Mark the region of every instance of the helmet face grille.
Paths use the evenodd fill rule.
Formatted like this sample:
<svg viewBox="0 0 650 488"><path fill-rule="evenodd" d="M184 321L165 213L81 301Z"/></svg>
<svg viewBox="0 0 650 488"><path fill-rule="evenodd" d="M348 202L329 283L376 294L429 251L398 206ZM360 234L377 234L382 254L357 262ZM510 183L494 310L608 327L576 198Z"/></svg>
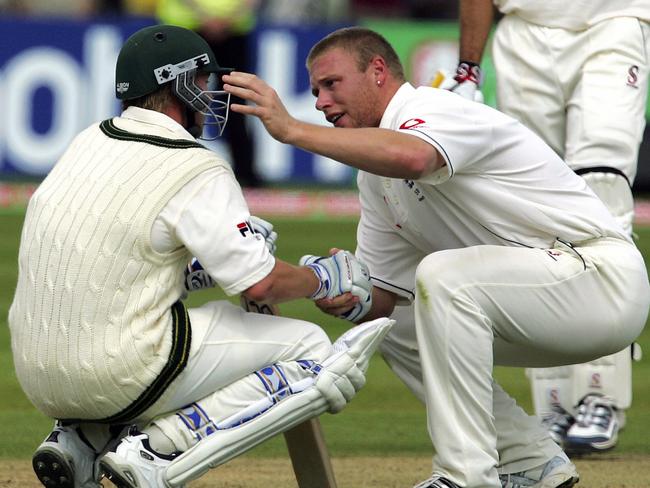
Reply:
<svg viewBox="0 0 650 488"><path fill-rule="evenodd" d="M216 73L211 73L208 79L207 84L208 89L204 90L197 83L196 77L197 69L184 72L178 75L172 89L175 95L187 106L192 110L201 114L204 116L204 126L203 135L198 138L206 140L213 140L222 135L228 118L230 97L230 94L221 90L217 90L218 84L216 81L217 77Z"/></svg>

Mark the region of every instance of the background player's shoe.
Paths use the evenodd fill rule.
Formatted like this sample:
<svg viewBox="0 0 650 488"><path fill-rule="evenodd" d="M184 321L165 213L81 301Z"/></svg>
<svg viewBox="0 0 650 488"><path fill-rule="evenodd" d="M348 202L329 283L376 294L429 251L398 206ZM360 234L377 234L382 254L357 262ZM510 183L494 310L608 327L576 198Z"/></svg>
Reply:
<svg viewBox="0 0 650 488"><path fill-rule="evenodd" d="M85 439L76 425L63 426L57 422L53 430L41 444L33 455L32 464L37 477L46 488L102 488L95 475L94 465L96 456L95 451Z"/></svg>
<svg viewBox="0 0 650 488"><path fill-rule="evenodd" d="M596 394L588 394L580 401L575 422L568 431L565 441L565 446L568 451L578 453L596 452L611 449L616 445L618 438L619 424L616 405L613 398Z"/></svg>
<svg viewBox="0 0 650 488"><path fill-rule="evenodd" d="M416 485L414 488L460 488L456 484L444 478L437 476L428 479Z"/></svg>
<svg viewBox="0 0 650 488"><path fill-rule="evenodd" d="M569 430L575 422L575 418L560 405L553 405L550 413L544 416L542 420L542 424L547 430L550 436L558 445L563 446Z"/></svg>
<svg viewBox="0 0 650 488"><path fill-rule="evenodd" d="M100 472L119 488L157 488L165 486L164 477L164 470L178 454L166 455L158 453L151 448L148 435L132 429L127 436L123 437L118 444L101 457L99 464Z"/></svg>
<svg viewBox="0 0 650 488"><path fill-rule="evenodd" d="M579 475L575 466L568 458L565 453L561 453L546 463L536 468L517 473L500 475L500 479L502 488L569 488L575 485L579 480Z"/></svg>

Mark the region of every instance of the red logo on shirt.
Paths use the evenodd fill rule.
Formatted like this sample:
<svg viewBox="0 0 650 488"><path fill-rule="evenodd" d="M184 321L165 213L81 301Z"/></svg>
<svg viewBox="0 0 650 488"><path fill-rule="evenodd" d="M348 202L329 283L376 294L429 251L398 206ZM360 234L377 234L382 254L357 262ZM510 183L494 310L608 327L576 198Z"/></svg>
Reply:
<svg viewBox="0 0 650 488"><path fill-rule="evenodd" d="M253 233L252 232L250 224L246 221L237 224L237 227L240 233L243 237L246 237L246 233L249 232Z"/></svg>
<svg viewBox="0 0 650 488"><path fill-rule="evenodd" d="M399 128L400 129L412 129L416 127L425 123L425 121L421 119L417 118L413 118L408 120L402 124Z"/></svg>

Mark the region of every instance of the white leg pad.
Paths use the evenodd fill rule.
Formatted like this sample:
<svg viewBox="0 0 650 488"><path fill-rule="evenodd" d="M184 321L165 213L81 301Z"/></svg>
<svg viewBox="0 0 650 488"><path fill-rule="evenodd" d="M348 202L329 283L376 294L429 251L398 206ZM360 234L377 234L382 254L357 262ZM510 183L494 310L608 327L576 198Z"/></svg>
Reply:
<svg viewBox="0 0 650 488"><path fill-rule="evenodd" d="M235 428L217 431L197 444L173 461L166 469L165 478L167 485L172 488L179 487L199 477L212 468L219 466L277 434L285 431L304 421L324 413L329 407L329 403L316 388L312 387L300 393L287 398L260 416Z"/></svg>
<svg viewBox="0 0 650 488"><path fill-rule="evenodd" d="M632 399L632 390L631 351L629 346L620 352L586 363L573 366L573 400L575 406L587 393L597 393L613 398L618 409L624 410L630 407Z"/></svg>
<svg viewBox="0 0 650 488"><path fill-rule="evenodd" d="M605 205L623 228L628 235L632 235L632 226L634 218L634 203L632 191L626 179L617 174L600 172L589 172L581 175L589 186Z"/></svg>
<svg viewBox="0 0 650 488"><path fill-rule="evenodd" d="M558 366L560 367L542 368L529 368L525 370L530 380L532 392L532 397L535 414L540 417L543 417L551 412L553 405L560 405L566 410L571 412L574 405L572 388L573 386L571 370L571 366Z"/></svg>
<svg viewBox="0 0 650 488"><path fill-rule="evenodd" d="M247 451L266 440L326 411L338 412L365 383L365 373L372 355L394 323L391 319L382 318L354 327L341 336L333 345L334 354L325 360L316 377L303 379L299 389L295 383L291 389L299 392L285 398L260 414L259 404L254 405L220 422L216 430L170 463L165 472L165 482L169 488L180 487L208 471Z"/></svg>
<svg viewBox="0 0 650 488"><path fill-rule="evenodd" d="M632 399L631 351L629 347L619 352L587 363L549 368L536 368L526 369L531 383L533 403L535 414L542 417L550 411L553 404L558 404L571 413L574 408L584 396L590 393L597 393L614 398L617 408L624 410L630 407Z"/></svg>

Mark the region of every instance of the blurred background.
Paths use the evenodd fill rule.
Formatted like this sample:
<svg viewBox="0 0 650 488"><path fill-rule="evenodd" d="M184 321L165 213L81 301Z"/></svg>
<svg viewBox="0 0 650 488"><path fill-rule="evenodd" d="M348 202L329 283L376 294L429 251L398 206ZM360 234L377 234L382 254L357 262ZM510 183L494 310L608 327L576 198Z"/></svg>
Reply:
<svg viewBox="0 0 650 488"><path fill-rule="evenodd" d="M0 182L36 182L46 174L77 132L91 123L118 114L118 104L114 97L114 63L123 41L141 27L163 21L184 24L202 33L214 47L218 61L224 66L255 72L276 89L294 116L317 123L325 121L314 108L314 99L310 93L304 61L309 48L325 34L344 25L361 24L378 30L395 46L405 66L408 77L414 85L428 84L437 68L455 69L458 55L457 2L453 0L188 0L181 2L198 8L214 5L214 21L206 22L183 18L169 6L169 0L0 0ZM334 162L275 142L265 132L257 120L236 120L235 113L227 125L228 135L216 143L215 149L222 151L232 163L242 186L251 188L297 186L354 188L354 170ZM635 186L637 192L650 191L650 130L646 128ZM483 90L488 104L495 105L494 80L489 50L482 64L486 75ZM12 186L0 191L2 199L20 198L24 196Z"/></svg>

